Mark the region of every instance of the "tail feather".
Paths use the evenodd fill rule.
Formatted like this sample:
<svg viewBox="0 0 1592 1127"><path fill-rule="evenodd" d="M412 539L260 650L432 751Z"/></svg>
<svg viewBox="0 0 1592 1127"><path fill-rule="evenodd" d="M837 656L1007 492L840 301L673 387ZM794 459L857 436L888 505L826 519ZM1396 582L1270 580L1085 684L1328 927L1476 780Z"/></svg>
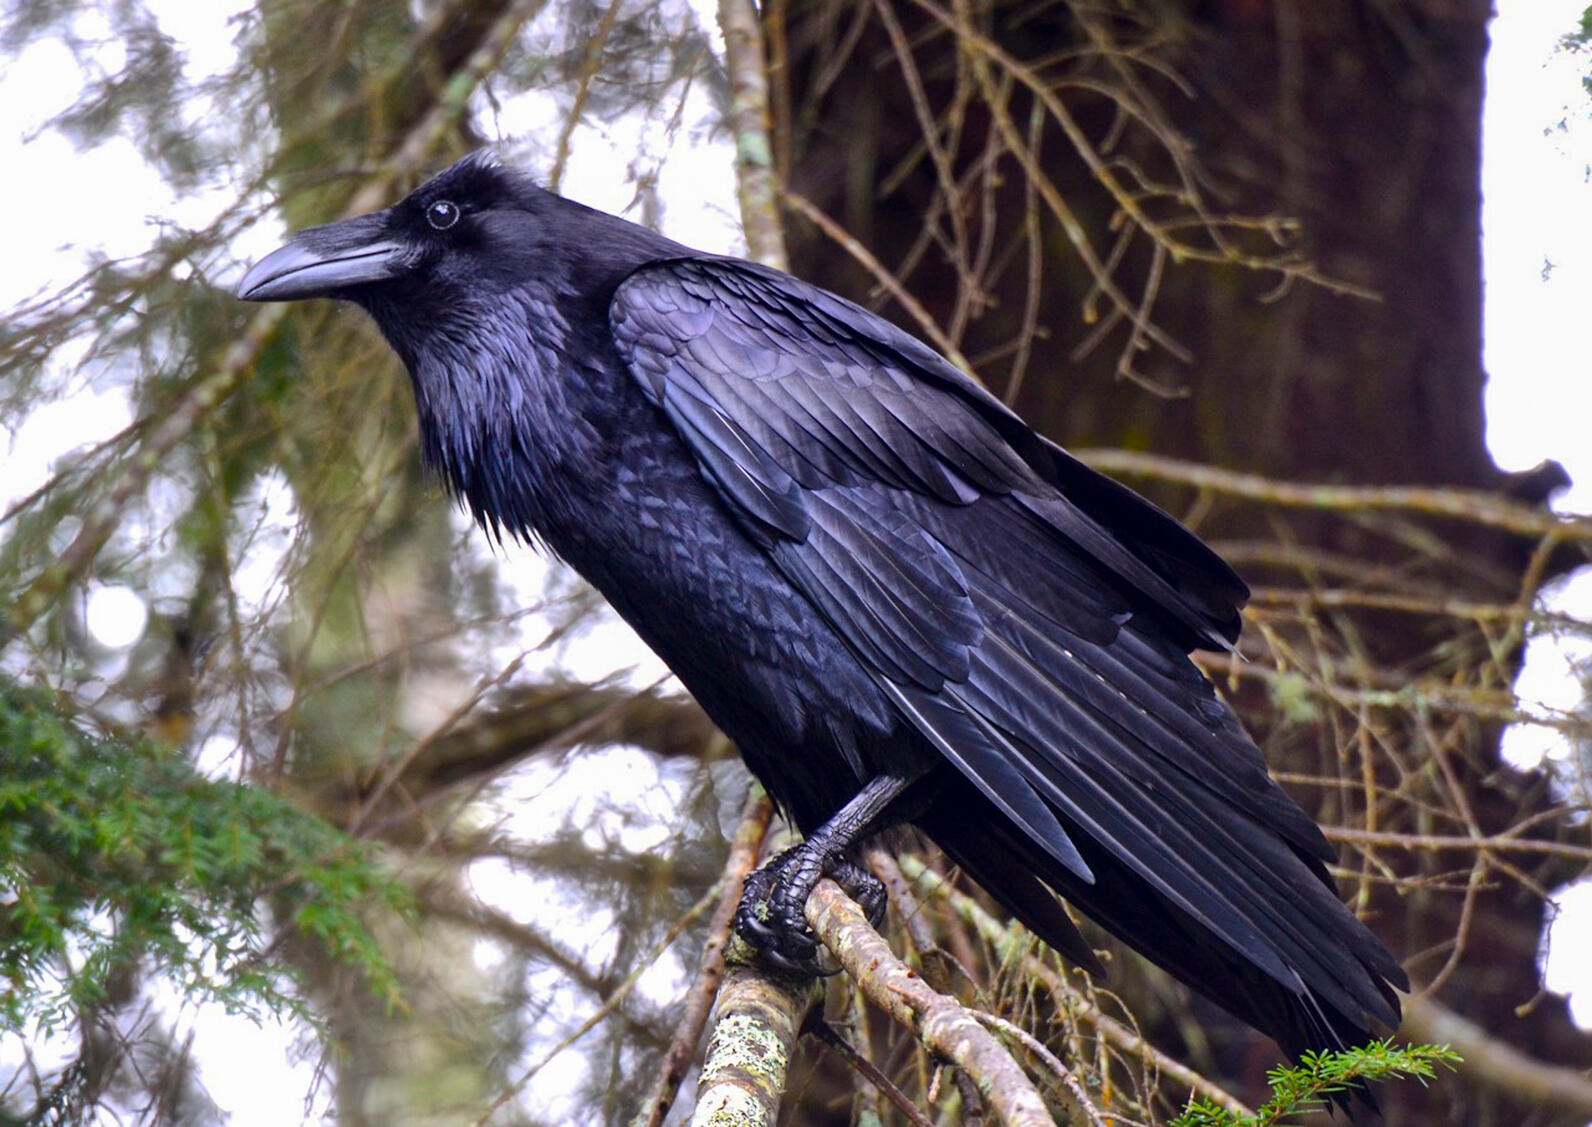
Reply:
<svg viewBox="0 0 1592 1127"><path fill-rule="evenodd" d="M1370 951L1355 944L1346 952L1358 965L1358 975L1377 983L1376 1004L1356 1005L1360 998L1324 984L1311 984L1295 973L1291 986L1283 985L1163 895L1145 879L1085 834L1075 835L1096 880L1086 884L1041 851L990 808L981 795L957 781L918 822L941 849L986 888L995 891L1000 904L1057 950L1092 971L1099 963L1054 897L1063 897L1135 950L1231 1014L1271 1037L1295 1061L1306 1051L1342 1049L1365 1043L1373 1037L1372 1023L1396 1026L1399 1012L1397 994L1371 967ZM1320 943L1334 946L1345 938L1323 935ZM1080 948L1089 953L1085 960L1073 954Z"/></svg>

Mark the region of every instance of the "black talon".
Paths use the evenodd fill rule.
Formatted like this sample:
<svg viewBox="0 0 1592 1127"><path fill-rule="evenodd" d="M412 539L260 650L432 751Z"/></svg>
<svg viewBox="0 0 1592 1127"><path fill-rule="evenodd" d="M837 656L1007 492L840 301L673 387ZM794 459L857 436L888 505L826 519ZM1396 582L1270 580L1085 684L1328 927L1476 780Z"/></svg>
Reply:
<svg viewBox="0 0 1592 1127"><path fill-rule="evenodd" d="M874 829L881 814L905 789L909 781L885 775L868 783L853 800L800 844L780 853L748 877L735 920L735 931L756 950L763 962L788 972L817 975L837 973L820 962L824 948L805 920L806 901L819 880L829 874L857 901L875 928L883 922L887 900L884 884L845 856L862 836Z"/></svg>
<svg viewBox="0 0 1592 1127"><path fill-rule="evenodd" d="M805 920L805 901L824 871L807 842L780 853L748 877L735 920L736 932L757 951L760 961L785 972L809 977L836 973L821 961L822 945Z"/></svg>
<svg viewBox="0 0 1592 1127"><path fill-rule="evenodd" d="M828 873L862 909L871 926L877 931L884 924L888 903L888 896L883 882L863 867L849 860L842 859Z"/></svg>
<svg viewBox="0 0 1592 1127"><path fill-rule="evenodd" d="M737 933L756 950L761 961L784 972L809 976L825 976L838 973L839 967L824 965L825 949L804 918L806 901L817 881L828 874L858 903L872 926L877 929L884 921L888 899L883 882L845 857L832 862L825 871L808 842L778 854L748 877L734 923Z"/></svg>

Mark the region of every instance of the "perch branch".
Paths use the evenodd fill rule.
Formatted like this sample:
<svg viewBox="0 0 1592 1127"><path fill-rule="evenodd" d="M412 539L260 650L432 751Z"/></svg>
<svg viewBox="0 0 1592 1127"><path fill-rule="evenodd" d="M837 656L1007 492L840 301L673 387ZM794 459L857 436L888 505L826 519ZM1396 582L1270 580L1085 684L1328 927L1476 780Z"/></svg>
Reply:
<svg viewBox="0 0 1592 1127"><path fill-rule="evenodd" d="M691 1127L774 1127L789 1064L805 1015L818 997L816 982L767 973L750 965L750 952L737 940L732 940L727 959L729 965L718 993L716 1017L700 1079Z"/></svg>
<svg viewBox="0 0 1592 1127"><path fill-rule="evenodd" d="M900 961L866 920L860 908L831 880L821 880L805 906L808 922L871 1001L898 1023L912 1032L931 1052L973 1078L980 1093L999 1121L1011 1127L1054 1127L1055 1122L1033 1084L1005 1048L982 1026L977 1017L954 999L932 990L917 973Z"/></svg>

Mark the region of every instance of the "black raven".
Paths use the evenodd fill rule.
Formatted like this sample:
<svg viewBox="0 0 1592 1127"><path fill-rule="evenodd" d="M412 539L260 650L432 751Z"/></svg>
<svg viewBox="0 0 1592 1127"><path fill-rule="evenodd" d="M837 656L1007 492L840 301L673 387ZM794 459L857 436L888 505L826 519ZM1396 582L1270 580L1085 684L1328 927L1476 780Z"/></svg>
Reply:
<svg viewBox="0 0 1592 1127"><path fill-rule="evenodd" d="M778 964L811 967L817 953L802 908L820 873L834 874L878 913L883 893L850 854L860 838L890 824L914 823L1044 941L1089 966L1096 960L1053 895L1057 893L1180 979L1278 1041L1290 1055L1364 1042L1373 1024L1397 1025L1402 968L1337 898L1325 865L1334 855L1315 825L1268 777L1260 752L1187 654L1232 647L1248 590L1231 569L1174 519L1037 435L997 400L920 341L852 303L770 268L694 251L636 225L553 195L483 152L466 158L385 211L300 232L246 274L239 296L256 302L327 296L353 301L372 316L411 373L425 457L487 530L543 544L582 573L678 675L806 838L749 880L737 926Z"/></svg>

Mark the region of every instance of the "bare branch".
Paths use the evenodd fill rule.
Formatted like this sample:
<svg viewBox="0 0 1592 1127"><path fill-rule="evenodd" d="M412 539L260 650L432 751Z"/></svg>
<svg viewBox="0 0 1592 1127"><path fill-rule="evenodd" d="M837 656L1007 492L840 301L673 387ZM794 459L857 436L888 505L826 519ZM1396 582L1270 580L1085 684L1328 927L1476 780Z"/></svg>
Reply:
<svg viewBox="0 0 1592 1127"><path fill-rule="evenodd" d="M660 1127L675 1098L679 1086L694 1057L714 999L726 971L724 954L747 875L752 871L772 816L772 804L761 787L752 785L718 886L719 896L691 988L687 996L678 1027L661 1064L656 1081L634 1122L637 1127Z"/></svg>
<svg viewBox="0 0 1592 1127"><path fill-rule="evenodd" d="M954 999L933 990L916 973L899 960L869 924L859 908L832 880L821 880L808 901L806 911L809 923L872 1002L920 1039L939 1058L958 1067L974 1079L981 1094L1000 1121L1012 1127L1054 1127L1055 1122L1036 1089L1007 1051L986 1031L975 1016Z"/></svg>
<svg viewBox="0 0 1592 1127"><path fill-rule="evenodd" d="M1460 1054L1459 1070L1486 1088L1508 1093L1511 1100L1585 1120L1592 1117L1592 1080L1576 1069L1548 1064L1524 1054L1423 993L1407 998L1400 1032L1413 1041L1446 1045Z"/></svg>
<svg viewBox="0 0 1592 1127"><path fill-rule="evenodd" d="M1135 451L1093 448L1073 451L1074 455L1103 472L1166 481L1291 508L1352 511L1394 510L1454 518L1480 525L1503 529L1528 538L1554 537L1566 543L1592 543L1592 518L1556 514L1494 494L1472 490L1423 487L1375 487L1279 482L1259 475L1238 472Z"/></svg>
<svg viewBox="0 0 1592 1127"><path fill-rule="evenodd" d="M813 980L797 980L754 969L745 950L733 958L719 991L716 1018L699 1084L692 1127L773 1127L786 1083L786 1073L805 1014L819 997Z"/></svg>
<svg viewBox="0 0 1592 1127"><path fill-rule="evenodd" d="M682 932L714 903L717 891L713 889L700 899L679 918L647 956L638 961L636 966L593 1013L572 1032L547 1051L512 1084L507 1085L475 1121L475 1127L483 1127L495 1114L521 1091L547 1065L617 1010L645 973Z"/></svg>

